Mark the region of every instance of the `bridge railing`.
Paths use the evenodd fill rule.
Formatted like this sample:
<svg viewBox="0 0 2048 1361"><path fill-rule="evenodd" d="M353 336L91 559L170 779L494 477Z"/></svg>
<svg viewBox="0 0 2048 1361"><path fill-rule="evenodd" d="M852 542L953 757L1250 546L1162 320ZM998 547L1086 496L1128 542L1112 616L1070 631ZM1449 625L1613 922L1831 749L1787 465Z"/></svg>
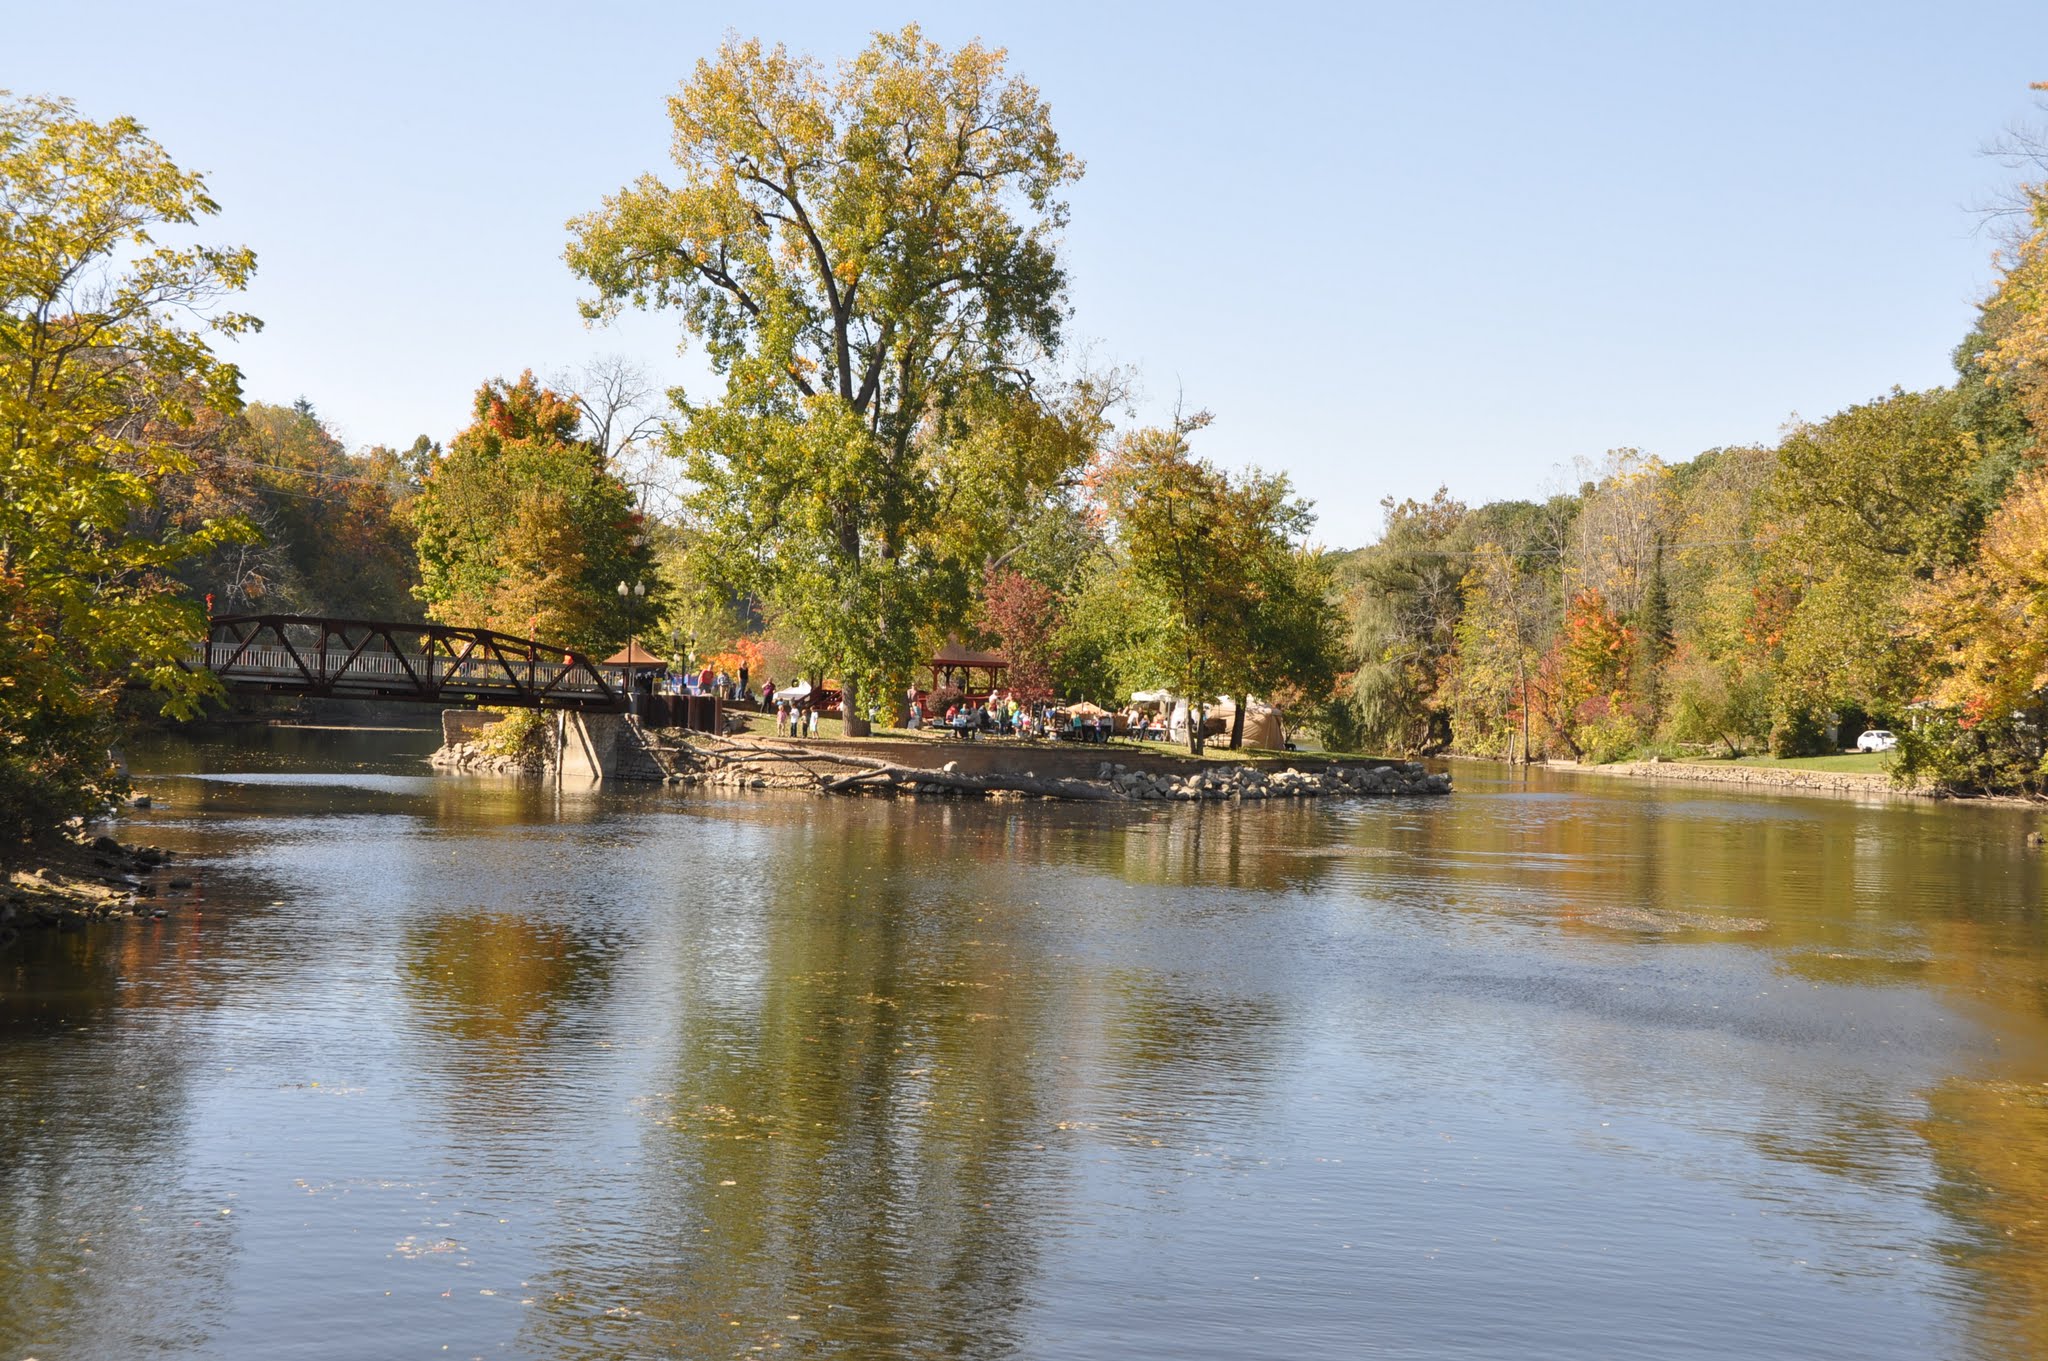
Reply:
<svg viewBox="0 0 2048 1361"><path fill-rule="evenodd" d="M344 682L388 680L405 685L417 680L446 687L471 683L487 688L503 687L509 679L506 666L491 658L456 660L433 654L364 652L346 660L332 656L333 671L322 676L322 658L317 654L302 658L280 647L248 646L228 665L233 645L194 646L189 658L194 667L214 670L221 678L288 681L306 679L309 670L315 680L337 679ZM585 668L515 658L510 661L511 674L524 683L558 693L599 694L607 688Z"/></svg>
<svg viewBox="0 0 2048 1361"><path fill-rule="evenodd" d="M263 691L435 703L480 702L521 706L611 710L625 708L630 690L627 674L594 664L581 654L533 640L470 627L284 615L213 616L205 642L196 641L185 665L209 671L231 685Z"/></svg>

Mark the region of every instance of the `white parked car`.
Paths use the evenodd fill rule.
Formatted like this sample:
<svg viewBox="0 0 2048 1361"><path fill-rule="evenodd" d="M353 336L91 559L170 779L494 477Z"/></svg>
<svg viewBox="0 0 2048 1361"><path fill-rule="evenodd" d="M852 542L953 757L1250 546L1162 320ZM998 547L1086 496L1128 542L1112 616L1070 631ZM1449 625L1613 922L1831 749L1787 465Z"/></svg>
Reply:
<svg viewBox="0 0 2048 1361"><path fill-rule="evenodd" d="M1864 732L1857 738L1856 747L1858 751L1869 752L1880 752L1893 750L1899 744L1895 734L1889 730L1871 729Z"/></svg>

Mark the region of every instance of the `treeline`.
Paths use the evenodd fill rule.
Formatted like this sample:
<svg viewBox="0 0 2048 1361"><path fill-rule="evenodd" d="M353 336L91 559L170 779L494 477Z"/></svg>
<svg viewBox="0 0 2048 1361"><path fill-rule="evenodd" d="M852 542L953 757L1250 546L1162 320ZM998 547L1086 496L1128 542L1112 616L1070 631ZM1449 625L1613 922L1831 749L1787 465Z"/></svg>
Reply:
<svg viewBox="0 0 2048 1361"><path fill-rule="evenodd" d="M415 590L419 577L407 512L434 451L424 437L404 454L379 445L357 454L349 451L303 397L289 407L254 401L230 413L208 412L180 436L182 458L149 476L150 496L131 515L130 530L140 538L158 540L195 533L208 524L234 524L239 532L177 566L172 573L192 597L210 601L216 614L272 613L414 621L422 616Z"/></svg>
<svg viewBox="0 0 2048 1361"><path fill-rule="evenodd" d="M908 25L835 66L734 37L672 99L674 183L644 175L567 225L566 265L588 286L585 315L599 321L627 307L673 309L717 376L714 392L654 394L620 362L565 380L491 378L449 440L350 452L309 404L245 403L237 370L215 347L260 325L229 305L256 265L244 248L178 243L219 208L134 120L88 121L63 99L0 97L0 860L120 790L106 755L123 693L147 687L171 716L197 714L219 687L183 663L212 609L477 624L603 655L636 634L680 663L839 683L850 734L885 720L946 638L1005 650L1026 694L1115 701L1137 688L1268 698L1339 748L1609 757L1665 746L1812 751L1871 719L1906 735L1905 770L1977 788L2040 789L2048 671L2048 492L2036 434L2048 419L2048 193L2025 188L2026 220L1946 389L1890 394L1793 431L1774 447L1718 449L1678 465L1620 450L1547 501L1465 506L1447 495L1390 506L1382 541L1350 555L1307 550L1312 512L1280 474L1220 471L1195 451L1206 414L1131 429L1126 377L1077 364L1065 345L1064 190L1082 175L1037 92L979 42L947 51Z"/></svg>
<svg viewBox="0 0 2048 1361"><path fill-rule="evenodd" d="M2048 485L2038 433L2048 414L2047 290L2048 200L2029 188L2029 228L2004 257L2000 283L1955 355L1956 382L1928 392L1897 391L1790 430L1776 446L1715 449L1675 465L1625 448L1582 470L1579 487L1543 500L1466 505L1441 492L1428 502L1388 503L1383 539L1342 561L1354 665L1338 717L1365 746L1509 757L1557 756L1596 761L1684 749L1810 755L1849 741L1866 726L1890 727L1902 737L1901 773L1964 789L2041 791L2048 772Z"/></svg>
<svg viewBox="0 0 2048 1361"><path fill-rule="evenodd" d="M585 397L552 394L529 376L480 388L473 421L444 448L423 437L406 450L348 451L310 404L244 403L239 372L216 347L261 325L229 304L255 270L247 248L175 243L219 211L199 176L178 167L133 119L87 120L61 98L0 96L0 869L40 838L104 805L124 787L109 754L127 701L144 691L170 717L191 718L222 694L216 680L189 662L208 613L284 613L409 621L429 617L549 635L572 646L603 648L623 638L630 622L616 579L649 570L652 559L633 494L615 464L648 430L625 410L641 395L619 368L592 373Z"/></svg>

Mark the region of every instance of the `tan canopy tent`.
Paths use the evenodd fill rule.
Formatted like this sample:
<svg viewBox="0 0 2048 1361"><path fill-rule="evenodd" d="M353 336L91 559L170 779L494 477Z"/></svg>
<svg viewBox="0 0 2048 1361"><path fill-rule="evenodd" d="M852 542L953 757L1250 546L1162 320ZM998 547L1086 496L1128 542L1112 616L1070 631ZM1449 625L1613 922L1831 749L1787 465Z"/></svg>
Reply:
<svg viewBox="0 0 2048 1361"><path fill-rule="evenodd" d="M1245 716L1242 740L1245 746L1284 751L1286 743L1284 726L1277 710L1254 697L1249 702ZM1236 720L1236 702L1233 697L1224 697L1206 711L1210 719L1221 719L1226 738Z"/></svg>

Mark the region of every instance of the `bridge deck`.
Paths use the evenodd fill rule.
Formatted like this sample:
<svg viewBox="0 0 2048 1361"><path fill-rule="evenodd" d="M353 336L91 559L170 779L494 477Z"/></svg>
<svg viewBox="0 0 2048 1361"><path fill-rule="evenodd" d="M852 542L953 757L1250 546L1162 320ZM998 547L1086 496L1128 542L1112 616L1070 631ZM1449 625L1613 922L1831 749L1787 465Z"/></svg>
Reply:
<svg viewBox="0 0 2048 1361"><path fill-rule="evenodd" d="M624 674L608 673L574 652L489 631L445 626L319 619L294 616L237 616L212 620L208 641L194 652L188 665L213 672L228 688L245 692L296 694L409 702L462 703L604 711L624 710L628 700ZM419 641L419 648L401 647L400 638Z"/></svg>

